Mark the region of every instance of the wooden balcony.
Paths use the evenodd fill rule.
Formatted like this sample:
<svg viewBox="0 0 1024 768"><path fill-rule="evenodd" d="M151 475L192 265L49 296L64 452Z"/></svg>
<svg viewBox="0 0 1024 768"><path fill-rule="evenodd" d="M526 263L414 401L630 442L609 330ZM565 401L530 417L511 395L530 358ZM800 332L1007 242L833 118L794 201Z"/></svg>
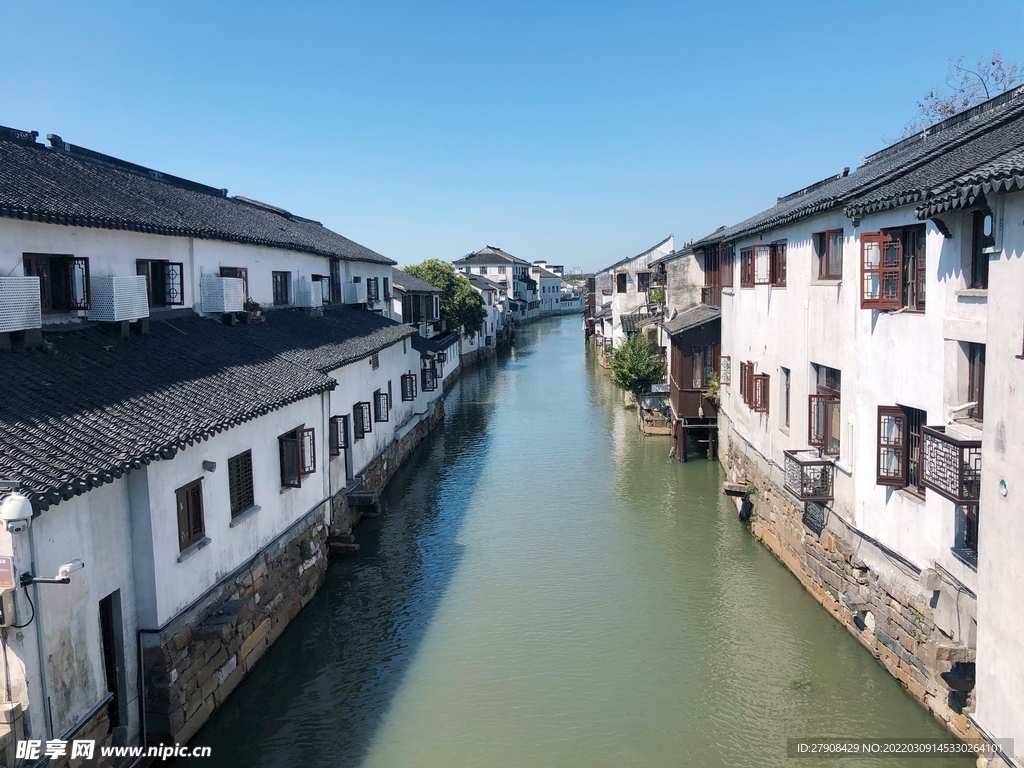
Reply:
<svg viewBox="0 0 1024 768"><path fill-rule="evenodd" d="M717 409L713 403L704 396L704 392L699 389L678 389L674 387L671 395L675 412L678 417L689 419L717 419Z"/></svg>
<svg viewBox="0 0 1024 768"><path fill-rule="evenodd" d="M980 499L981 462L981 439L973 436L974 429L942 426L925 426L922 430L922 459L923 485L957 504L974 504Z"/></svg>
<svg viewBox="0 0 1024 768"><path fill-rule="evenodd" d="M798 499L805 502L818 502L831 501L834 497L834 464L832 460L820 457L817 451L806 450L800 451L786 450L784 454L785 488Z"/></svg>

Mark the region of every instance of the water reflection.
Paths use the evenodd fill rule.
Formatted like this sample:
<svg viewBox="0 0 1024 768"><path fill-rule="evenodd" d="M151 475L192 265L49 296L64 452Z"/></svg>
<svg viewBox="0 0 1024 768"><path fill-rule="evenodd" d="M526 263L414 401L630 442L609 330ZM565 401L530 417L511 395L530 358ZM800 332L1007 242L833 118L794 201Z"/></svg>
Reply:
<svg viewBox="0 0 1024 768"><path fill-rule="evenodd" d="M194 742L212 746L218 765L437 766L786 766L786 738L831 735L945 738L939 726L899 688L898 684L804 592L797 581L737 522L735 511L719 492L719 468L706 460L681 464L668 458L669 439L639 436L634 415L583 346L577 317L566 317L521 328L514 356L466 373L449 397L446 425L398 476L385 497L385 513L358 529L362 552L332 564L325 587ZM795 766L843 766L843 760L799 760ZM899 766L899 760L850 762L857 766ZM929 765L970 765L968 761L929 761Z"/></svg>

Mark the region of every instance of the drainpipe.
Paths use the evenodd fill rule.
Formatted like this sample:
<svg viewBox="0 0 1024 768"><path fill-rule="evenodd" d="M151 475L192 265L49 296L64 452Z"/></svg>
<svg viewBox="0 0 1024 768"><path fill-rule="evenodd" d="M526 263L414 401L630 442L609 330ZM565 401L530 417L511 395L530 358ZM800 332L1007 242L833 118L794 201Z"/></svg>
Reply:
<svg viewBox="0 0 1024 768"><path fill-rule="evenodd" d="M32 584L32 588L35 593L35 604L34 611L35 615L37 648L40 671L40 681L42 692L42 706L47 736L48 740L54 738L52 720L52 715L50 711L48 676L44 645L41 597L38 584ZM33 531L34 527L30 524L28 532L30 551L31 573L38 573L35 539Z"/></svg>

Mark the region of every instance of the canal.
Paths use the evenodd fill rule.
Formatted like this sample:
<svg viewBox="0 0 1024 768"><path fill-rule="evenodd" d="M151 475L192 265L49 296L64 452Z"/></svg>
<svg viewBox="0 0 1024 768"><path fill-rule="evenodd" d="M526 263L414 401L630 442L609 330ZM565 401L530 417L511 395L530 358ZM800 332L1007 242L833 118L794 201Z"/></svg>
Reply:
<svg viewBox="0 0 1024 768"><path fill-rule="evenodd" d="M467 372L447 396L445 424L397 475L383 499L384 512L355 529L362 551L332 563L323 589L192 742L210 747L217 766L324 766L380 768L583 766L969 766L971 760L786 759L786 738L827 736L950 738L746 530L720 491L721 473L712 461L680 463L668 458L669 438L639 436L634 417L584 346L578 316L570 316L521 327L514 353Z"/></svg>

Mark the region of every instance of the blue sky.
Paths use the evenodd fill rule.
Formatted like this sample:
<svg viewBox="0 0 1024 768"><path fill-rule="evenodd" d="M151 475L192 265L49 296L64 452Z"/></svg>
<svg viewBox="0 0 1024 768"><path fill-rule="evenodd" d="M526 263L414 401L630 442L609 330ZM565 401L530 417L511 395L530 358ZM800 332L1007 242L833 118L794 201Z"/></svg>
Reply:
<svg viewBox="0 0 1024 768"><path fill-rule="evenodd" d="M404 264L433 257L451 260L490 243L529 260L542 259L592 270L643 250L673 232L679 244L768 207L780 196L840 170L899 137L924 92L943 81L949 58L964 54L970 62L999 49L1007 60L1023 60L1024 3L996 1L972 5L961 2L770 3L584 2L163 3L5 3L0 18L0 124L62 136L65 140L283 207L320 222Z"/></svg>

